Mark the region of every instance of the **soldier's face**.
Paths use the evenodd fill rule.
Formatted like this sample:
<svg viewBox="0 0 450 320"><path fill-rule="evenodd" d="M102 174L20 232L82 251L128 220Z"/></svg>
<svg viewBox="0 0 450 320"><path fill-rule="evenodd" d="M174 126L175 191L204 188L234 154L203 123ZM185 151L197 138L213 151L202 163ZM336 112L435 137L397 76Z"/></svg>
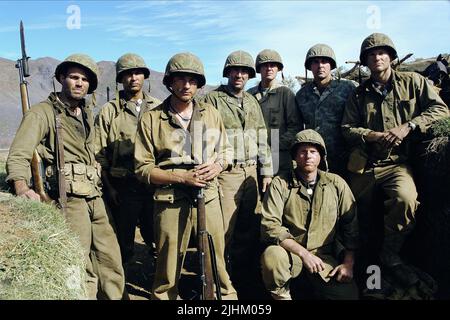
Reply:
<svg viewBox="0 0 450 320"><path fill-rule="evenodd" d="M331 78L331 67L330 60L325 58L319 58L321 57L313 59L312 58L311 65L311 70L313 74L315 80L323 80L329 78Z"/></svg>
<svg viewBox="0 0 450 320"><path fill-rule="evenodd" d="M244 90L246 84L249 78L249 72L247 68L235 67L233 67L229 69L228 78L228 84L233 90L238 92Z"/></svg>
<svg viewBox="0 0 450 320"><path fill-rule="evenodd" d="M370 70L371 72L376 73L380 73L385 71L389 69L390 67L391 59L387 50L383 49L374 49L370 51L369 50L367 57L367 66Z"/></svg>
<svg viewBox="0 0 450 320"><path fill-rule="evenodd" d="M263 80L267 80L271 81L275 79L279 70L278 66L276 63L272 63L268 62L270 63L265 63L260 66L260 71L261 77Z"/></svg>
<svg viewBox="0 0 450 320"><path fill-rule="evenodd" d="M198 87L198 82L197 78L187 74L181 74L173 76L171 83L171 87L174 95L175 95L181 100L185 102L189 102L195 95L197 91Z"/></svg>
<svg viewBox="0 0 450 320"><path fill-rule="evenodd" d="M134 70L130 70L123 73L122 78L122 84L125 92L127 92L135 94L141 91L142 90L145 78L143 71L139 70L140 69L136 69Z"/></svg>
<svg viewBox="0 0 450 320"><path fill-rule="evenodd" d="M75 67L69 67L65 75L60 75L60 82L62 85L62 92L67 98L75 100L79 100L83 99L86 95L88 91L89 87L89 83L88 76L87 72L81 68Z"/></svg>
<svg viewBox="0 0 450 320"><path fill-rule="evenodd" d="M296 156L295 160L299 169L300 170L306 173L308 173L316 171L320 163L321 159L320 153L317 147L311 144L302 144L297 147Z"/></svg>

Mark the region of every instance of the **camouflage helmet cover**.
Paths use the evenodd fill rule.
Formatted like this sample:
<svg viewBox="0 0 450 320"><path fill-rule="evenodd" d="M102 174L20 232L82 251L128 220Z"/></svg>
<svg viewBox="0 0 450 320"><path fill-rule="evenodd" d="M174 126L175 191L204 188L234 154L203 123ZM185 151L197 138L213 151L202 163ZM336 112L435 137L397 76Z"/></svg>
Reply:
<svg viewBox="0 0 450 320"><path fill-rule="evenodd" d="M336 59L335 54L332 48L329 46L325 44L316 44L308 50L305 60L305 68L311 71L311 60L315 58L327 58L330 60L331 70L335 69L337 65L336 63Z"/></svg>
<svg viewBox="0 0 450 320"><path fill-rule="evenodd" d="M311 144L317 146L321 157L321 161L318 168L326 172L328 168L327 159L326 161L327 153L325 143L321 135L317 132L311 129L307 129L301 131L296 134L293 141L291 145L291 156L294 160L296 156L297 147L301 144L305 143L306 144Z"/></svg>
<svg viewBox="0 0 450 320"><path fill-rule="evenodd" d="M264 49L257 55L256 60L256 72L260 74L260 68L262 64L267 63L275 63L279 65L279 71L282 71L284 66L282 62L282 61L281 57L277 51L269 49Z"/></svg>
<svg viewBox="0 0 450 320"><path fill-rule="evenodd" d="M360 55L360 61L362 65L366 65L366 61L367 57L369 51L376 48L383 48L387 50L391 56L391 60L397 59L397 52L393 42L387 35L380 33L373 33L364 39L361 46Z"/></svg>
<svg viewBox="0 0 450 320"><path fill-rule="evenodd" d="M198 81L198 86L199 88L203 87L206 83L206 81L203 64L199 58L195 55L191 53L187 52L183 52L174 55L168 62L166 66L165 73L163 80L163 83L166 87L170 85L170 77L175 73L186 73L191 74L197 77Z"/></svg>
<svg viewBox="0 0 450 320"><path fill-rule="evenodd" d="M244 51L240 50L236 51L235 51L228 55L227 59L226 59L223 71L223 77L227 77L229 69L233 67L244 67L248 69L249 69L249 79L254 78L255 78L256 74L254 63L252 56L248 53Z"/></svg>
<svg viewBox="0 0 450 320"><path fill-rule="evenodd" d="M146 79L150 76L150 71L142 57L136 54L132 53L126 53L119 58L116 63L116 82L120 83L122 80L122 76L124 72L129 70L138 69L142 70Z"/></svg>
<svg viewBox="0 0 450 320"><path fill-rule="evenodd" d="M92 93L97 88L98 82L98 68L94 60L90 56L83 54L77 53L79 54L73 54L68 57L56 67L55 72L55 76L58 82L60 82L60 75L64 73L69 67L73 66L77 66L82 68L88 72L89 84L88 94Z"/></svg>

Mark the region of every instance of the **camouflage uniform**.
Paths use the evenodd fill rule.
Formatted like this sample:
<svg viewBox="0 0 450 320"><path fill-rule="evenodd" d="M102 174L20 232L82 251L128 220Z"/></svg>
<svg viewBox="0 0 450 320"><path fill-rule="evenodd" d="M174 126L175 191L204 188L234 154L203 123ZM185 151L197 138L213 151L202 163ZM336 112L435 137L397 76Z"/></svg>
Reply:
<svg viewBox="0 0 450 320"><path fill-rule="evenodd" d="M33 151L37 148L39 154L43 161L46 178L50 185L49 195L53 199L58 199L58 190L56 172L56 155L57 150L55 134L55 115L60 114L62 126L65 164L64 170L66 178L67 202L65 217L70 227L79 237L84 253L86 264L88 298L95 299L97 295L97 287L101 288L102 294L111 299L121 299L124 294L124 276L118 243L109 221L101 195L100 173L94 158L94 122L92 110L92 106L86 106L83 99L81 107L82 113L79 117L74 116L69 113L68 106L63 104L53 92L47 100L34 106L25 114L11 147L7 162L8 181L29 180L30 164ZM89 57L77 54L70 56L56 68L55 75L58 80L64 69L73 65L84 69L88 72L90 85L88 92L93 92L97 84L96 78L97 70L95 62Z"/></svg>
<svg viewBox="0 0 450 320"><path fill-rule="evenodd" d="M153 108L160 104L160 101L143 92L142 104L138 107L134 101L126 101L125 91L120 91L115 99L108 102L103 106L97 117L95 125L96 133L95 141L96 151L96 159L100 164L112 187L119 193L120 202L117 207L111 202L109 206L113 215L121 251L123 262L127 262L133 255L134 249L135 228L139 220L141 234L146 244L152 247L153 237L153 204L151 191L136 179L134 172L134 146L138 120L145 111ZM137 69L141 70L145 73L145 77L149 77L149 71L141 57L134 54L126 54L119 58L116 65L117 73L117 80L121 82L121 76L127 71Z"/></svg>
<svg viewBox="0 0 450 320"><path fill-rule="evenodd" d="M221 163L225 168L230 164L231 148L227 141L226 133L219 113L210 105L194 100L193 112L190 125L186 131L170 108L170 96L162 104L144 114L139 122L135 148L136 175L143 183L150 184L151 171L156 167L168 171L188 171L195 164L207 162ZM180 274L192 230L196 228L197 212L193 199L196 194L196 188L180 184L158 186L155 191L154 221L156 246L158 254L156 270L152 291L152 299L161 300L177 298ZM223 299L236 299L236 293L225 267L224 252L224 233L220 207L217 179L213 179L204 191L206 206L206 226L214 241L219 280ZM197 57L189 53L182 53L176 55L169 60L163 82L169 87L169 78L176 72L188 73L198 77L199 84L204 85L203 65ZM198 137L206 133L207 140L202 142ZM217 131L208 133L205 129Z"/></svg>
<svg viewBox="0 0 450 320"><path fill-rule="evenodd" d="M355 283L339 283L328 275L339 264L345 249L353 251L358 247L358 230L355 201L350 189L344 180L337 175L319 170L313 194L309 195L305 186L294 174L283 176L275 177L263 202L261 229L263 240L268 246L261 257L262 270L265 287L276 297L290 299L290 281L302 273L303 263L299 256L288 251L278 245L286 239L293 239L324 262L326 268L317 275L307 273L308 278L322 299L357 299L357 289ZM322 138L312 130L305 130L297 134L292 150L302 143L312 143L322 148L322 156L326 155L325 145ZM321 167L326 170L326 161L322 161Z"/></svg>
<svg viewBox="0 0 450 320"><path fill-rule="evenodd" d="M364 214L359 217L361 224L362 235L367 235L372 225L369 219L369 214L374 207L376 193L378 189L382 189L386 197L384 204L386 212L384 219L384 240L380 257L383 264L389 267L401 264L399 253L406 236L413 228L416 210L418 205L416 188L410 166L411 154L410 150L412 141L418 132L425 133L432 123L437 120L448 116L448 108L429 84L425 78L415 73L392 71L392 75L384 92L380 91L374 84L372 78L364 82L351 96L346 105L342 122L342 132L352 150L347 168L353 172L349 177L349 184L358 202L359 211ZM412 130L399 146L386 151L377 143L366 143L365 137L372 131L383 132L411 121L417 128ZM392 59L396 57L395 47L390 39L386 35L374 33L365 39L361 48L361 63L366 63L368 51L375 48L386 48ZM364 238L364 245L369 239Z"/></svg>
<svg viewBox="0 0 450 320"><path fill-rule="evenodd" d="M271 146L274 174L281 174L281 172L289 172L292 167L292 160L289 153L289 149L293 138L297 132L301 129L301 124L299 114L295 104L295 94L287 87L276 82L264 91L260 84L249 89L248 92L254 96L258 101L262 111L268 132L268 141ZM283 68L281 58L275 51L266 49L259 53L256 60L256 71L259 73L260 66L265 63L277 63L281 72Z"/></svg>
<svg viewBox="0 0 450 320"><path fill-rule="evenodd" d="M321 134L325 141L328 150L329 168L331 172L344 176L346 172L346 166L348 154L343 136L340 129L343 114L346 101L357 85L352 81L341 79L333 79L321 94L314 81L307 84L298 91L295 98L305 129L313 129ZM331 60L332 68L336 66L334 54L331 48L325 45L316 45L310 49L306 57L305 66L310 70L310 61L315 57L325 57Z"/></svg>

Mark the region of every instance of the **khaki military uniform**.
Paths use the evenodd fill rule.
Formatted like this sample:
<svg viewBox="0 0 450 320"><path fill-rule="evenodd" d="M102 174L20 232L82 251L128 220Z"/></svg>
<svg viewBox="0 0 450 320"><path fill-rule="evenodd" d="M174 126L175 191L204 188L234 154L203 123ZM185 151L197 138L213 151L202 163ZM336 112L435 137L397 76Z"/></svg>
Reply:
<svg viewBox="0 0 450 320"><path fill-rule="evenodd" d="M226 133L219 114L212 106L194 100L194 110L188 130L184 130L174 114L169 110L170 96L163 104L143 114L138 126L135 149L136 175L143 182L150 184L151 171L156 167L167 170L179 171L186 171L196 164L207 162L222 162L226 168L230 162L231 150L227 142ZM182 185L158 186L155 191L154 221L155 225L155 237L158 256L152 298L157 300L168 299L176 299L178 292L178 283L191 232L196 229L197 212L193 199L196 194L195 188ZM204 191L206 206L206 226L214 241L221 292L224 299L236 299L236 292L232 285L225 267L224 254L224 240L223 221L221 215L217 179L214 179ZM206 141L201 138L203 134Z"/></svg>
<svg viewBox="0 0 450 320"><path fill-rule="evenodd" d="M55 155L57 151L55 135L55 111L61 115L64 150L67 199L66 219L71 229L78 235L85 254L88 293L90 298L95 299L98 285L106 297L112 299L121 299L124 293L124 277L119 248L114 232L109 222L101 195L100 182L100 172L94 157L94 123L91 107L83 106L81 116L77 117L70 114L67 106L58 101L53 93L47 100L33 107L25 114L11 147L7 162L8 181L28 180L29 176L32 153L36 148L43 161L46 176L51 188L48 194L54 199L58 198Z"/></svg>
<svg viewBox="0 0 450 320"><path fill-rule="evenodd" d="M296 133L300 131L302 127L298 111L295 104L295 94L287 87L276 83L265 91L261 89L260 84L248 90L258 101L264 117L266 127L268 131L268 141L271 146L273 167L274 167L274 174L287 173L292 169L292 161L289 150L292 140Z"/></svg>
<svg viewBox="0 0 450 320"><path fill-rule="evenodd" d="M313 284L323 294L321 298L344 299L357 298L357 292L355 284L347 284L339 283L329 277L329 273L340 264L344 249L354 251L358 246L358 230L355 201L350 189L344 180L337 175L318 170L318 177L313 194L309 195L305 186L294 177L283 176L275 177L263 202L261 229L262 239L268 246L261 257L263 279L267 290L278 296L289 295L289 286L291 279L298 277L303 269L302 261L300 257L285 250L279 244L286 239L293 239L313 254L321 258L325 266L324 270L320 272L319 276L307 274Z"/></svg>
<svg viewBox="0 0 450 320"><path fill-rule="evenodd" d="M146 244L151 246L153 241L153 210L152 194L148 187L136 179L134 172L134 147L138 120L143 113L159 105L160 101L144 93L144 99L138 111L135 103L124 99L124 94L122 90L119 94L119 101L115 99L105 104L102 108L96 120L95 126L96 134L95 140L96 154L96 159L101 165L103 170L108 172L111 185L119 193L120 203L117 207L110 203L110 207L115 221L122 257L124 262L133 256L134 248L135 229L139 220L141 234Z"/></svg>
<svg viewBox="0 0 450 320"><path fill-rule="evenodd" d="M259 242L259 220L260 204L257 167L259 166L261 176L272 176L272 168L270 148L267 142L267 133L262 112L257 100L245 91L243 98L239 99L229 92L227 86L221 86L217 89L207 94L205 100L217 108L222 118L227 131L228 139L233 148L233 159L231 169L221 173L218 178L220 188L223 219L223 225L225 232L226 252L231 261L228 265L232 277L233 283L237 288L240 296L244 296L244 288L250 288L256 284L250 282L251 276L256 274L251 265L256 265L256 259L255 255Z"/></svg>
<svg viewBox="0 0 450 320"><path fill-rule="evenodd" d="M362 234L371 227L368 213L373 206L377 188L381 188L386 196L384 203L386 214L384 218L385 229L383 246L380 258L385 265L392 266L401 263L398 254L407 234L412 230L415 214L418 204L416 187L414 183L409 163L411 143L416 133L411 131L399 147L395 147L388 151L383 150L379 144L366 144L365 137L371 130L383 132L410 121L417 125L416 131L425 133L432 123L437 120L449 116L448 108L433 89L422 76L415 73L393 71L392 78L387 90L383 92L376 88L371 79L362 84L352 95L347 103L342 122L342 130L344 137L352 149L348 166L352 173L349 178L349 184L358 202Z"/></svg>
<svg viewBox="0 0 450 320"><path fill-rule="evenodd" d="M346 101L356 87L353 81L342 79L339 80L333 79L321 94L314 82L310 82L297 92L295 99L303 122L306 129L313 129L321 134L326 144L328 153L327 157L329 164L329 171L344 176L346 169L348 153L344 139L340 129Z"/></svg>

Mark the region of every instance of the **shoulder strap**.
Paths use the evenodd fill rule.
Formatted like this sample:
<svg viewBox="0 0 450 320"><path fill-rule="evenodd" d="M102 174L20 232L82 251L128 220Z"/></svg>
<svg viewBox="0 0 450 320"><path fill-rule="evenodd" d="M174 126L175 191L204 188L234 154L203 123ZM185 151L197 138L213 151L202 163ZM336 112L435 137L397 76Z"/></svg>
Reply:
<svg viewBox="0 0 450 320"><path fill-rule="evenodd" d="M55 126L56 132L55 136L56 148L56 162L58 178L58 184L59 200L58 198L59 205L62 211L65 212L67 204L67 198L65 177L64 166L65 166L62 128L61 113L56 112L53 108L55 115Z"/></svg>

